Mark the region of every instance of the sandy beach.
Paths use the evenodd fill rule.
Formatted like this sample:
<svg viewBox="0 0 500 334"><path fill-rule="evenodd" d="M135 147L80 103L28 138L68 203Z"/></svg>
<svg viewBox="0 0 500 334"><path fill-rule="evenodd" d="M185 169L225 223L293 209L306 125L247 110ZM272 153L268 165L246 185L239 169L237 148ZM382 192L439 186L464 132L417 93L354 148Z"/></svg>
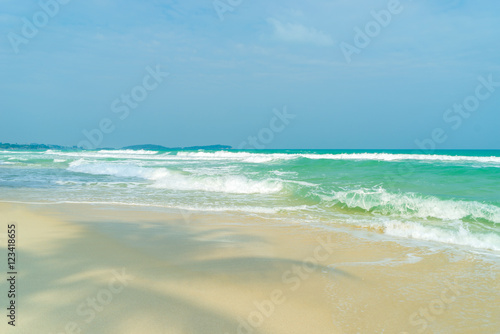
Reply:
<svg viewBox="0 0 500 334"><path fill-rule="evenodd" d="M392 241L368 240L348 231L329 230L228 215L211 215L189 212L174 213L134 208L82 205L29 206L1 203L1 258L6 259L7 225L15 221L17 228L17 303L15 328L2 321L2 333L267 333L497 333L500 328L498 264L467 252L450 252L420 247L404 246ZM1 281L2 296L9 289L5 281Z"/></svg>
<svg viewBox="0 0 500 334"><path fill-rule="evenodd" d="M500 1L346 1L314 0L310 1L176 0L138 1L0 0L2 11L0 130L0 334L500 334L500 44L494 42L500 30Z"/></svg>

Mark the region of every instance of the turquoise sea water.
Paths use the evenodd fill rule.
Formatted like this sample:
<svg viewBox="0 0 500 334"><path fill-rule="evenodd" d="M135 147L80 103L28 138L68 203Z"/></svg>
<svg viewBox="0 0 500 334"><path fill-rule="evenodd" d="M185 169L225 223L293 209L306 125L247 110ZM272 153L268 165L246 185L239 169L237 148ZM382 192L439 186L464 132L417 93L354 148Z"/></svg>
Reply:
<svg viewBox="0 0 500 334"><path fill-rule="evenodd" d="M397 238L417 240L491 251L495 253L500 252L500 151L439 151L433 154L421 154L410 151L336 151L332 150L200 151L157 152L149 151L0 151L0 201L40 203L105 203L215 212L230 212L291 220L305 224L317 223L328 225L362 227Z"/></svg>

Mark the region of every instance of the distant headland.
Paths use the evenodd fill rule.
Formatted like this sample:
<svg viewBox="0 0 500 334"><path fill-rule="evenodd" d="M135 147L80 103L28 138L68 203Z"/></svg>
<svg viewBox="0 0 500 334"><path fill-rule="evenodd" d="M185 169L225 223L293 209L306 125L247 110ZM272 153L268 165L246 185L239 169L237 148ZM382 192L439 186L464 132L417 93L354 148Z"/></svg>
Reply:
<svg viewBox="0 0 500 334"><path fill-rule="evenodd" d="M232 149L232 147L227 145L214 145L202 146L180 147L174 147L172 148L159 145L145 144L147 145L137 145L127 146L120 149L127 150L151 150L155 151L176 150L221 150L228 149L226 150Z"/></svg>
<svg viewBox="0 0 500 334"><path fill-rule="evenodd" d="M128 146L120 148L97 148L93 150L145 150L158 151L181 150L229 150L233 148L228 145L214 145L202 146L180 147L167 147L159 145L149 144L143 145L136 145ZM0 143L0 149L11 150L50 150L48 149L57 150L81 150L83 151L88 150L80 147L75 146L69 147L71 146L50 145L33 143L29 144L22 144Z"/></svg>

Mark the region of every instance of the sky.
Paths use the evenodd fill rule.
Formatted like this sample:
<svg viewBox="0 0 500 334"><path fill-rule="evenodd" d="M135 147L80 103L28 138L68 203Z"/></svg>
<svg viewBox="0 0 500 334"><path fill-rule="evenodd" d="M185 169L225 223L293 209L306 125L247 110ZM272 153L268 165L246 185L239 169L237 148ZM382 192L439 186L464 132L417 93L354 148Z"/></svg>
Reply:
<svg viewBox="0 0 500 334"><path fill-rule="evenodd" d="M0 142L53 144L88 147L120 147L137 144L157 144L169 147L220 144L244 148L295 149L500 149L500 2L489 0L312 0L308 1L290 0L178 0L48 0L36 1L0 0Z"/></svg>

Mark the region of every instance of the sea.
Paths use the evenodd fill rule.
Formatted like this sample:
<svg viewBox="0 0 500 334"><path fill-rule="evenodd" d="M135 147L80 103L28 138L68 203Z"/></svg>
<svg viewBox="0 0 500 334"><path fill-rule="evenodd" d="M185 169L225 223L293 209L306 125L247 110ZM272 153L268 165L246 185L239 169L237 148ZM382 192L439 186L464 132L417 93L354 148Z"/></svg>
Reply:
<svg viewBox="0 0 500 334"><path fill-rule="evenodd" d="M406 150L277 150L167 151L128 150L60 151L56 150L36 151L0 150L0 201L6 202L39 204L82 203L105 205L158 208L168 210L228 213L247 216L254 216L296 224L314 225L320 228L344 228L365 233L369 237L378 238L382 236L395 240L430 245L434 247L452 247L487 253L494 256L500 256L500 150L442 150L427 154Z"/></svg>

